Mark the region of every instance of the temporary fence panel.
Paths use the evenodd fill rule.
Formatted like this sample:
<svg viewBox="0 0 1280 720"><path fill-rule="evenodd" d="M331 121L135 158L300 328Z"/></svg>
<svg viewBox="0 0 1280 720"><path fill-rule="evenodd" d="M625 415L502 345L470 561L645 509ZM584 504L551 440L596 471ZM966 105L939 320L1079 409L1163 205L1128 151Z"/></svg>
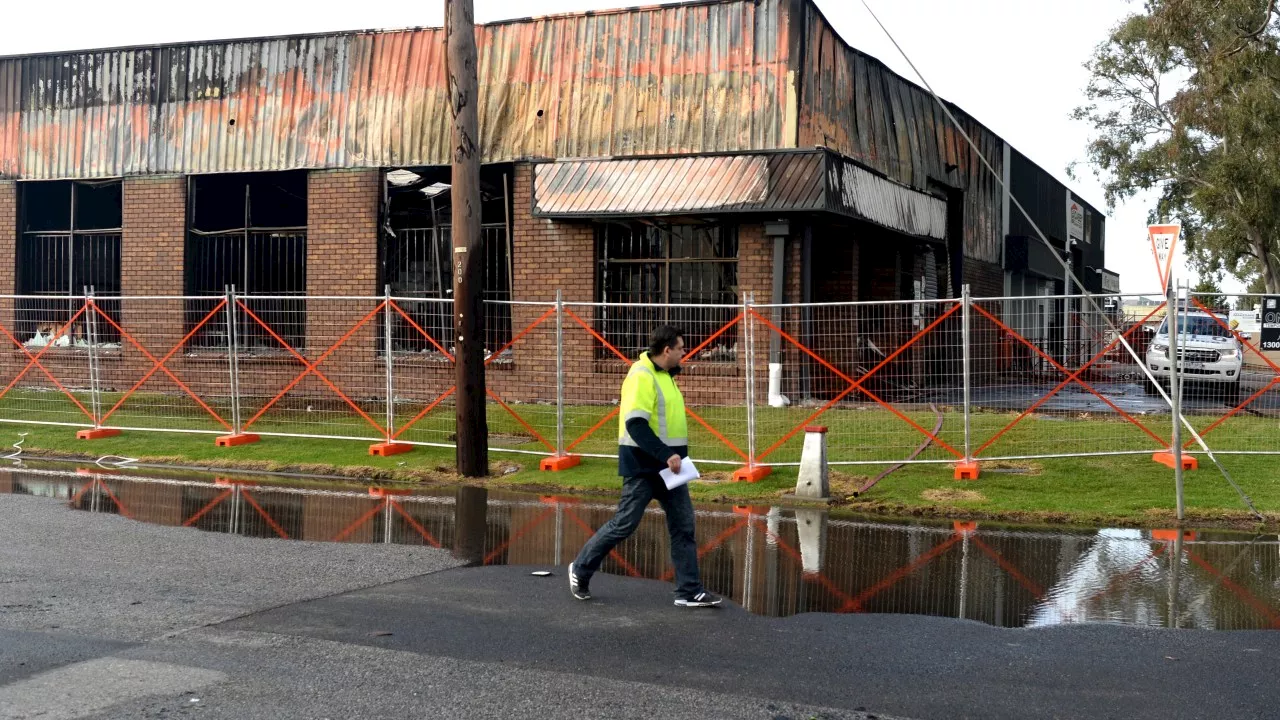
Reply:
<svg viewBox="0 0 1280 720"><path fill-rule="evenodd" d="M1258 328L1231 327L1229 297L1213 294L1192 294L1179 314L1185 318L1179 322L1178 357L1184 360L1179 368L1184 375L1182 411L1213 451L1227 453L1273 454L1278 452L1276 422L1280 415L1280 347L1267 349ZM1261 320L1273 323L1280 307L1267 307L1275 299L1262 298ZM1198 453L1201 449L1193 437L1184 443L1187 450ZM1169 363L1167 349L1158 360Z"/></svg>
<svg viewBox="0 0 1280 720"><path fill-rule="evenodd" d="M386 320L387 297L307 297L298 306L283 309L279 302L299 300L291 297L237 296L232 308L237 317L237 327L247 326L244 336L255 339L246 347L238 330L232 337L232 352L238 376L240 422L237 431L258 434L384 441L388 438L386 365L377 343L377 326ZM259 311L265 307L273 308L268 316ZM292 335L281 331L281 327L293 329Z"/></svg>
<svg viewBox="0 0 1280 720"><path fill-rule="evenodd" d="M687 406L691 457L712 465L743 465L749 460L747 373L749 368L747 340L750 329L743 322L746 305L697 305L577 304L564 305L564 426L565 450L571 454L616 457L619 428L618 416L621 386L632 363L648 348L649 334L665 323L684 329L685 353L678 382Z"/></svg>
<svg viewBox="0 0 1280 720"><path fill-rule="evenodd" d="M983 462L1150 453L1167 450L1173 438L1169 404L1143 372L1144 365L1169 392L1170 360L1163 298L1151 295L1048 296L788 305L694 305L488 301L485 316L511 319L512 327L487 336L485 362L491 451L521 454L616 457L620 386L654 328L669 323L685 329L686 350L679 382L687 403L692 455L712 467L798 465L805 426L827 426L828 460L833 465L884 467L904 463ZM222 296L165 297L9 296L0 298L0 402L0 421L211 434L245 433L453 446L455 381L452 301L390 295L362 297L262 296L228 291ZM1212 449L1228 453L1280 453L1271 425L1280 414L1280 353L1263 350L1260 335L1231 327L1222 296L1196 295L1183 302L1183 412ZM1183 437L1186 451L1201 452L1193 437Z"/></svg>
<svg viewBox="0 0 1280 720"><path fill-rule="evenodd" d="M96 368L97 400L100 405L99 424L111 428L226 434L232 431L234 418L233 380L225 341L222 349L192 343L196 337L226 338L230 315L230 298L224 297L212 303L202 317L187 325L188 303L204 298L173 298L125 297L108 303L93 297L89 318L93 331L111 330L106 342L96 344L91 358Z"/></svg>
<svg viewBox="0 0 1280 720"><path fill-rule="evenodd" d="M486 348L485 368L488 402L487 418L490 450L545 455L557 455L558 404L558 381L563 371L563 359L559 351L565 345L558 337L558 328L563 329L564 320L561 307L555 303L516 303L495 301L486 303L486 318L511 317L513 333L504 340L492 335L494 346Z"/></svg>
<svg viewBox="0 0 1280 720"><path fill-rule="evenodd" d="M979 461L1038 457L1152 453L1167 449L1170 442L1170 407L1145 380L1140 366L1124 346L1125 341L1143 358L1165 309L1160 297L1110 295L1017 297L973 300L971 312L971 391L970 404L972 456ZM1126 319L1123 308L1130 305L1145 309L1140 317ZM1109 330L1107 320L1117 328Z"/></svg>
<svg viewBox="0 0 1280 720"><path fill-rule="evenodd" d="M0 341L4 348L0 355L0 419L9 422L68 425L92 427L98 416L93 393L91 353L96 342L89 303L84 296L2 296L0 300Z"/></svg>
<svg viewBox="0 0 1280 720"><path fill-rule="evenodd" d="M964 458L963 387L963 314L960 302L952 301L878 302L759 306L750 310L762 361L756 381L756 462L767 465L791 465L799 463L805 426L816 425L828 427L828 460L831 464L874 465L901 462L953 462Z"/></svg>

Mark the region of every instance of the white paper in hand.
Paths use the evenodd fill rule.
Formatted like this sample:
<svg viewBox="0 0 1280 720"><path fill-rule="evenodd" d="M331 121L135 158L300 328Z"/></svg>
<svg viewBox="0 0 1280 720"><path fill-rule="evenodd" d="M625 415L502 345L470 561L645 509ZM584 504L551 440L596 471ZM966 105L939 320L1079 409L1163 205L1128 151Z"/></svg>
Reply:
<svg viewBox="0 0 1280 720"><path fill-rule="evenodd" d="M701 476L691 458L686 458L681 459L681 468L679 473L673 473L668 467L660 471L660 475L668 489L673 489L679 486L683 485Z"/></svg>

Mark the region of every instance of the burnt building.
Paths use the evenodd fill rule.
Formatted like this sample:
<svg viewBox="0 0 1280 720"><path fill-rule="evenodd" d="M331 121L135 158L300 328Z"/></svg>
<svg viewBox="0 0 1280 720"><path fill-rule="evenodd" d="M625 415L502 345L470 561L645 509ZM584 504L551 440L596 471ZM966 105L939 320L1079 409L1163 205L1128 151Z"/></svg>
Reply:
<svg viewBox="0 0 1280 720"><path fill-rule="evenodd" d="M733 316L723 308L675 310L662 305L924 300L957 296L965 283L977 297L1064 290L1019 221L1010 218L1008 197L928 92L847 44L809 0L716 0L509 21L477 26L487 297L494 300L552 301L635 304L594 319L603 340L629 354L638 350L652 321L676 320L705 335ZM171 295L183 308L154 313L152 334L198 347L225 345L226 327L199 323L229 287L264 298L252 305L268 332L245 332L247 349L328 347L341 335L306 297L394 294L422 299L390 331L397 350L428 353L452 332L440 302L449 296L449 116L442 28L204 42L0 58L0 259L0 295L40 296L0 318L25 343L75 312L62 297L91 286L98 297ZM961 108L949 109L1019 198L1043 199L1041 223L1065 243L1069 192ZM788 315L777 320L809 328L805 340L840 363L856 363L840 333L873 333L886 348L926 326L928 314L901 308L857 317ZM1086 283L1101 278L1103 215L1085 206L1085 237L1069 252ZM487 343L496 350L531 320L530 310L491 308ZM612 372L611 354L598 346L573 349L573 366ZM368 327L343 352L358 353L385 331ZM730 330L717 352L730 357L739 340ZM769 356L786 352L773 337Z"/></svg>

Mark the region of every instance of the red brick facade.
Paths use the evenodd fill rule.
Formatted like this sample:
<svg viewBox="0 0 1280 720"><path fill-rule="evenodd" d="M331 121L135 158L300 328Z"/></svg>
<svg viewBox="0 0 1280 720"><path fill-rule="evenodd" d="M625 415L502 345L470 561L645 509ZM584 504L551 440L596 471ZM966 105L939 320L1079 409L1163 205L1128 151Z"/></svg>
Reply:
<svg viewBox="0 0 1280 720"><path fill-rule="evenodd" d="M369 169L310 172L308 186L306 346L298 348L312 363L341 339L342 345L317 367L376 424L385 423L385 357L381 344L384 314L369 315L380 302L379 255L380 171ZM609 405L615 402L626 364L603 353L592 331L598 327L595 224L532 217L532 166L517 163L512 180L512 297L517 302L552 303L559 289L572 315L565 316L563 356L567 405ZM186 223L186 180L182 177L150 177L125 180L121 283L125 295L182 295ZM555 318L544 305L514 305L512 312L513 347L487 367L490 388L536 427L554 427L557 356ZM738 225L738 301L749 295L759 305L802 302L801 250L804 224L794 220L784 244L783 297L773 298L773 238L766 235L764 223L750 217ZM370 423L350 424L351 411L327 383L314 374L297 384L263 422L285 420L284 431L329 434L377 434ZM426 353L394 359L397 428L453 387L453 367ZM181 300L125 301L121 321L157 359L178 343L197 318L187 317ZM703 360L681 380L691 405L742 405L747 395L742 357L747 323L736 325L738 360L721 364ZM840 325L842 313L823 312L806 331L798 308L759 311L763 317L842 367L857 360L848 354L851 324ZM306 367L281 349L274 357L245 357L240 364L245 421ZM835 244L826 239L813 247L814 281L820 281L834 264L842 268L836 286L815 287L814 301L853 301L859 294L859 261L867 261L852 237ZM178 353L167 365L190 387L225 415L229 381L224 350ZM776 336L780 356L769 356L775 333L766 322L754 320L755 401L766 404L769 361L781 360L787 368L786 384L809 359L792 341ZM104 363L104 379L115 389L127 390L152 364L127 341L116 356ZM446 399L403 440L450 442L451 402ZM14 183L0 183L0 252L13 253L16 223ZM158 372L142 391L174 395L182 416L208 417L166 377ZM974 266L965 273L976 294L1000 294L1000 268ZM497 434L524 434L525 429L492 403L489 421ZM572 441L598 418L575 418L565 440ZM848 385L828 378L811 389L816 392L839 391ZM745 427L719 429L745 449ZM13 287L13 263L0 273L0 289ZM600 437L612 437L613 423L599 429ZM224 331L225 321L220 316L211 323ZM796 388L784 385L784 392L796 399ZM353 334L348 332L366 317L368 321ZM366 299L325 300L319 296ZM542 449L535 442L521 449Z"/></svg>
<svg viewBox="0 0 1280 720"><path fill-rule="evenodd" d="M15 182L7 180L0 180L0 258L11 258L6 262L0 262L0 295L9 295L15 293L16 243L17 221L17 187Z"/></svg>
<svg viewBox="0 0 1280 720"><path fill-rule="evenodd" d="M126 296L151 295L182 295L184 291L184 248L186 232L186 177L182 176L130 177L123 181L123 222L121 243L122 294Z"/></svg>

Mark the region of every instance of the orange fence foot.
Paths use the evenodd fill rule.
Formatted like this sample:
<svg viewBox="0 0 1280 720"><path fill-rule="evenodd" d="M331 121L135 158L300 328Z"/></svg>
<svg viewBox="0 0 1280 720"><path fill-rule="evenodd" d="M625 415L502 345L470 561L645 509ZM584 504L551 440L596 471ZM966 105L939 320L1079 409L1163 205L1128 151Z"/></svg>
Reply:
<svg viewBox="0 0 1280 720"><path fill-rule="evenodd" d="M954 474L954 480L978 480L980 472L978 462L960 462L956 464Z"/></svg>
<svg viewBox="0 0 1280 720"><path fill-rule="evenodd" d="M1179 535L1179 531L1175 529L1154 529L1150 532L1152 540L1164 542L1173 542L1177 540ZM1193 542L1197 540L1197 533L1194 531L1184 531L1181 533L1184 541Z"/></svg>
<svg viewBox="0 0 1280 720"><path fill-rule="evenodd" d="M95 440L118 436L121 434L121 430L97 428L98 429L87 429L78 431L76 434L77 439L84 440Z"/></svg>
<svg viewBox="0 0 1280 720"><path fill-rule="evenodd" d="M1172 451L1161 451L1153 454L1152 460L1173 469L1175 468L1175 460ZM1184 453L1181 458L1183 470L1198 470L1198 460L1193 456Z"/></svg>
<svg viewBox="0 0 1280 720"><path fill-rule="evenodd" d="M739 468L733 472L733 482L745 482L754 483L763 479L771 474L772 468L768 466L758 465Z"/></svg>
<svg viewBox="0 0 1280 720"><path fill-rule="evenodd" d="M540 462L540 470L557 472L581 465L581 457L576 455L566 455L564 456L555 456L543 458Z"/></svg>
<svg viewBox="0 0 1280 720"><path fill-rule="evenodd" d="M240 434L236 435L221 436L216 438L216 446L221 447L233 447L257 443L262 438L255 434Z"/></svg>
<svg viewBox="0 0 1280 720"><path fill-rule="evenodd" d="M387 457L406 453L413 450L413 446L409 444L389 442L376 444L369 446L369 454L374 456Z"/></svg>

